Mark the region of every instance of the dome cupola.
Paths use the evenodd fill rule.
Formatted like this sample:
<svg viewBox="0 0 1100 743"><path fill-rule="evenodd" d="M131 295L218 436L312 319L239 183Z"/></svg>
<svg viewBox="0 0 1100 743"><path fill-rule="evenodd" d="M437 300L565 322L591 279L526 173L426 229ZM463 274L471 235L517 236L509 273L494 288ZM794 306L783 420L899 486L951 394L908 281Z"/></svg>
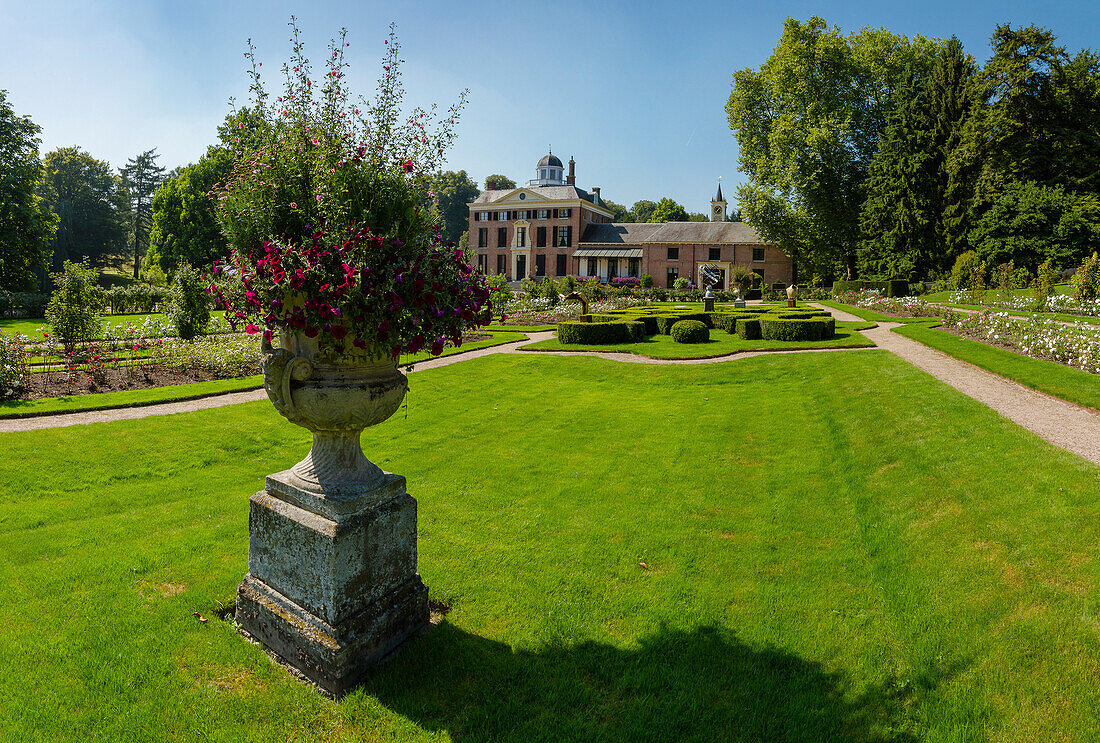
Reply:
<svg viewBox="0 0 1100 743"><path fill-rule="evenodd" d="M536 168L536 178L527 183L531 186L556 185L566 185L566 181L564 175L564 165L560 159L549 151L547 155L543 156L539 161Z"/></svg>

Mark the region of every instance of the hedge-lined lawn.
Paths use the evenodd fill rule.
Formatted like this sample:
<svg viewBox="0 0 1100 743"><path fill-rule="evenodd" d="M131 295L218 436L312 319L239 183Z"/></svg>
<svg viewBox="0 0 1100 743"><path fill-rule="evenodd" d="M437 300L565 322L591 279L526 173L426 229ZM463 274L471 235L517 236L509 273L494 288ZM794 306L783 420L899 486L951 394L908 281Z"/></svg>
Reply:
<svg viewBox="0 0 1100 743"><path fill-rule="evenodd" d="M920 342L958 359L965 361L1026 386L1082 406L1100 410L1100 376L1055 362L1033 358L975 340L959 336L936 328L928 324L912 324L893 329L897 333Z"/></svg>
<svg viewBox="0 0 1100 743"><path fill-rule="evenodd" d="M832 301L816 301L813 303L827 307L849 313L870 322L887 322L904 323L927 322L932 318L925 317L917 318L911 318L899 317L882 313L876 311Z"/></svg>
<svg viewBox="0 0 1100 743"><path fill-rule="evenodd" d="M584 344L562 344L555 338L522 346L519 350L532 351L581 351L630 353L657 359L681 359L717 357L748 350L774 350L872 347L874 343L856 331L873 327L873 323L859 322L837 322L834 338L815 341L798 342L765 340L745 340L719 329L710 329L710 340L705 343L688 344L674 342L669 335L655 334L635 342L590 345Z"/></svg>
<svg viewBox="0 0 1100 743"><path fill-rule="evenodd" d="M928 301L940 303L950 302L952 296L956 292L953 290L948 290L922 295L920 298ZM1054 285L1054 294L1072 295L1072 286L1068 283L1063 283ZM1020 297L1029 297L1033 296L1033 290L1029 288L1022 288L1010 292L1013 296ZM994 292L999 292L996 288L988 290Z"/></svg>
<svg viewBox="0 0 1100 743"><path fill-rule="evenodd" d="M29 400L10 400L0 401L0 419L145 406L192 399L227 393L259 388L263 386L262 376L258 376L165 386L152 388ZM515 332L491 333L492 338L466 343L457 349L448 345L440 356L445 357L480 349L525 340L527 334ZM434 358L426 349L414 355L401 357L401 367Z"/></svg>
<svg viewBox="0 0 1100 743"><path fill-rule="evenodd" d="M493 356L414 375L408 411L363 435L367 454L387 469L405 474L419 503L419 566L433 597L453 607L440 627L407 646L360 689L334 704L291 677L213 613L230 602L247 566L248 498L266 475L304 455L310 435L280 418L266 402L176 416L3 435L0 505L0 628L0 727L8 740L217 741L485 740L1086 741L1100 737L1100 561L1094 558L1100 515L1096 467L1053 447L885 352L758 357L741 364L688 367L622 365L591 358Z"/></svg>

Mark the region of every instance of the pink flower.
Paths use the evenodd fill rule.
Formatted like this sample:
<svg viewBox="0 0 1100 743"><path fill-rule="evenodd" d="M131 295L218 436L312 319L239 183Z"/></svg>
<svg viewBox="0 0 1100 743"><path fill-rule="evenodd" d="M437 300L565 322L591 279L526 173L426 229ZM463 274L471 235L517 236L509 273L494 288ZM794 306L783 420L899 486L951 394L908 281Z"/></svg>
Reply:
<svg viewBox="0 0 1100 743"><path fill-rule="evenodd" d="M319 203L322 201L322 197L319 193L316 197L317 202Z"/></svg>
<svg viewBox="0 0 1100 743"><path fill-rule="evenodd" d="M406 160L403 164L403 168L405 172L412 172L414 166L411 160Z"/></svg>
<svg viewBox="0 0 1100 743"><path fill-rule="evenodd" d="M298 207L297 203L295 202L291 202L290 204L290 208L293 209L297 209Z"/></svg>
<svg viewBox="0 0 1100 743"><path fill-rule="evenodd" d="M253 324L249 323L245 328L245 332L249 334L255 334L261 331L259 328Z"/></svg>

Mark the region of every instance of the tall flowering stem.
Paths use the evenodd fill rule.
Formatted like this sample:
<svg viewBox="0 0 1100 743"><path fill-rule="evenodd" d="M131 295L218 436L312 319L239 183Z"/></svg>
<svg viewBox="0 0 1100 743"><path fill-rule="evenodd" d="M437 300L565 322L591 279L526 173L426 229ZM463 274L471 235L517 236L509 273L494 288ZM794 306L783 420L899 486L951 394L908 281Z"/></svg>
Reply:
<svg viewBox="0 0 1100 743"><path fill-rule="evenodd" d="M347 83L346 30L330 43L322 76L316 77L292 18L292 56L282 68L283 93L273 97L265 88L253 46L245 55L251 62L251 105L234 112L236 160L231 178L213 191L218 221L233 250L228 264L214 265L211 292L249 332L299 331L336 351L394 357L426 347L439 354L446 338L459 345L463 331L488 318L489 294L480 276L467 265L460 249L441 244L438 215L425 175L437 170L454 136L454 126L465 103L465 92L445 114L417 109L403 117L399 43L391 26L374 100L353 102Z"/></svg>

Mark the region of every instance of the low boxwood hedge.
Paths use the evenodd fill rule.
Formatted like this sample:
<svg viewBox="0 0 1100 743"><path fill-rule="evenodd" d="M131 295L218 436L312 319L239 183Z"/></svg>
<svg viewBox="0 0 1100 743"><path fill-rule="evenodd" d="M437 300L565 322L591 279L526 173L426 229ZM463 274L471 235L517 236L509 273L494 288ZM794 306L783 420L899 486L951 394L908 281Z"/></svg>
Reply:
<svg viewBox="0 0 1100 743"><path fill-rule="evenodd" d="M824 318L800 319L788 319L764 315L760 321L761 337L765 340L788 341L816 341L824 338L827 322Z"/></svg>
<svg viewBox="0 0 1100 743"><path fill-rule="evenodd" d="M686 313L655 315L654 317L656 325L656 332L667 335L670 334L672 325L680 321L689 320L701 322L708 328L712 326L710 314L706 313Z"/></svg>
<svg viewBox="0 0 1100 743"><path fill-rule="evenodd" d="M716 312L711 315L712 325L715 328L721 329L732 335L736 332L735 326L739 317L743 317L743 315L725 312Z"/></svg>
<svg viewBox="0 0 1100 743"><path fill-rule="evenodd" d="M680 320L672 325L670 335L673 341L679 343L704 343L709 341L709 330L707 326L704 322L697 320Z"/></svg>
<svg viewBox="0 0 1100 743"><path fill-rule="evenodd" d="M852 281L835 281L831 291L834 297L849 291L876 290L882 295L888 297L899 297L909 295L909 284L907 280L894 279L885 281L856 280Z"/></svg>
<svg viewBox="0 0 1100 743"><path fill-rule="evenodd" d="M757 340L761 339L761 325L760 316L754 317L737 318L736 323L736 334L745 340Z"/></svg>
<svg viewBox="0 0 1100 743"><path fill-rule="evenodd" d="M594 322L590 323L572 322L559 323L557 327L557 338L560 343L565 344L596 345L631 342L641 340L644 333L644 326L642 322L626 321Z"/></svg>

